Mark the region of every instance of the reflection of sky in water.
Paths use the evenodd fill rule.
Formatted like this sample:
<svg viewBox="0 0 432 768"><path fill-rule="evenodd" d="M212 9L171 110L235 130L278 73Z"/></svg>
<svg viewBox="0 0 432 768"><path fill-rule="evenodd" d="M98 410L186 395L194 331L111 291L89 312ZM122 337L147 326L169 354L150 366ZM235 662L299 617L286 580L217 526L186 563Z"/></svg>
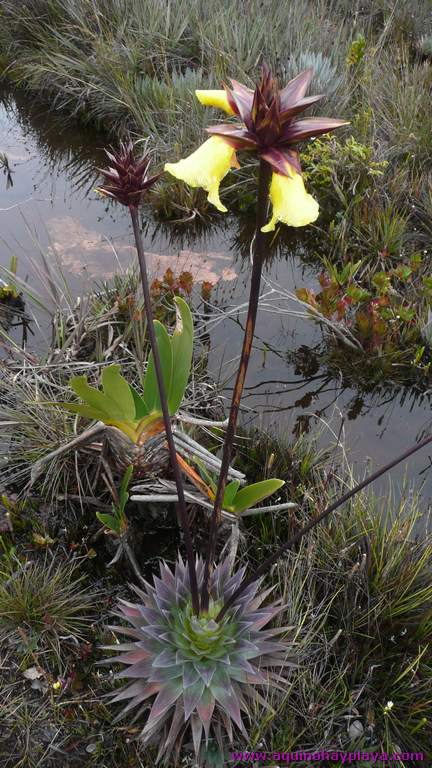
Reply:
<svg viewBox="0 0 432 768"><path fill-rule="evenodd" d="M27 106L9 101L7 106L0 106L0 151L7 153L13 172L13 188L6 191L5 181L0 175L0 264L7 266L12 253L17 254L19 275L38 288L34 270L26 257L37 260L38 247L52 258L53 248L60 258L73 291L79 291L94 278L108 278L121 265L126 266L134 257L127 212L100 199L93 191L95 166L103 164L102 139L88 131L63 128L48 115L29 113ZM292 435L301 422L313 430L326 424L321 439L322 446L334 442L344 416L343 438L351 459L363 471L365 458L370 457L375 465L389 461L397 452L401 452L428 428L430 420L430 398L417 395L413 390L384 386L369 393L360 393L320 369L311 371L306 381L293 362L291 353L301 347L306 360L313 360L312 349L320 344L321 332L311 321L278 312L266 306L267 311L261 311L257 323L257 339L249 370L243 412L244 421ZM189 268L197 281L222 279L217 292L218 305L231 309L247 301L249 272L247 259L248 247L241 247L243 225L228 218L223 223L197 234L175 226L156 225L150 220L144 222L144 238L152 273L163 272L169 265L176 272ZM227 396L242 338L243 312L232 312L227 319L212 326L210 365L213 374L225 382ZM315 271L300 258L300 248L293 249L297 256L287 256L290 249L284 246L281 254L274 255L264 275L272 286L292 291L301 285L316 286ZM427 479L428 455L427 449L410 461L409 477ZM277 306L284 311L300 309L293 303L281 298ZM397 484L402 481L405 469L393 470L392 476Z"/></svg>
<svg viewBox="0 0 432 768"><path fill-rule="evenodd" d="M8 264L10 253L21 249L20 257L29 251L35 253L34 237L46 252L52 246L60 256L65 269L77 286L84 275L91 277L110 277L118 265L117 258L123 266L130 261L132 254L128 213L119 206L108 204L93 192L95 180L95 165L103 163L102 140L90 135L90 142L85 146L85 135L52 125L45 116L31 117L11 103L0 108L0 151L7 153L13 172L13 187L6 191L5 186L0 184L1 234L2 240L1 263ZM163 270L171 262L170 255L179 255L178 266L184 268L189 267L198 280L216 280L224 269L224 278L231 279L236 275L231 268L232 259L224 253L220 246L220 238L204 237L191 254L186 242L180 249L171 245L169 232L145 225L145 241L147 251L158 256L156 267Z"/></svg>

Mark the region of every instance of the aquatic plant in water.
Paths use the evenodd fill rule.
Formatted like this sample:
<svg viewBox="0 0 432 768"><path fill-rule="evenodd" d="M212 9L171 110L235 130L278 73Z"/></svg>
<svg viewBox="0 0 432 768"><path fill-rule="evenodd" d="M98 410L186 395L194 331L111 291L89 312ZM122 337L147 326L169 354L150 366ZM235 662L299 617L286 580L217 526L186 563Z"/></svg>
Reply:
<svg viewBox="0 0 432 768"><path fill-rule="evenodd" d="M423 377L428 374L430 366L430 341L422 336L422 331L427 321L432 294L429 278L421 273L422 255L416 253L407 261L386 270L377 270L368 276L367 289L363 278L361 285L354 281L363 261L348 262L340 269L328 260L321 258L325 268L319 275L321 291L317 292L309 288L300 288L296 290L297 297L311 308L311 315L318 323L327 318L332 322L327 333L336 352L341 339L334 332L342 328L348 331L352 339L358 343L356 353L368 353L368 364L377 365L387 374L408 377L416 376L421 371Z"/></svg>
<svg viewBox="0 0 432 768"><path fill-rule="evenodd" d="M13 187L13 182L12 175L13 171L11 169L8 158L6 154L0 151L0 170L3 170L3 173L6 177L6 189Z"/></svg>

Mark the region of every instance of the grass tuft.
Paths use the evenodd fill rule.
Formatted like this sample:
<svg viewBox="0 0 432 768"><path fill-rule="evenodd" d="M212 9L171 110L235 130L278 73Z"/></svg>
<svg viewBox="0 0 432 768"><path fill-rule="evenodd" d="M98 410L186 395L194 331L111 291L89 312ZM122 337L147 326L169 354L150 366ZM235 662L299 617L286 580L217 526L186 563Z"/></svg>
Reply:
<svg viewBox="0 0 432 768"><path fill-rule="evenodd" d="M59 660L62 656L62 644L83 640L95 615L94 606L95 592L88 590L84 575L79 575L77 563L57 562L47 554L44 559L22 561L15 556L4 555L0 561L0 629L3 639L7 636L10 643L20 645L24 652L53 651Z"/></svg>
<svg viewBox="0 0 432 768"><path fill-rule="evenodd" d="M336 743L346 750L371 751L374 746L389 753L403 751L431 753L432 674L432 537L428 530L428 516L422 513L418 497L407 488L399 502L391 492L382 500L372 494L364 495L342 510L324 526L318 526L307 542L275 569L270 578L286 585L290 604L297 602L296 614L300 623L309 605L314 605L314 614L322 617L321 641L326 640L317 658L300 667L283 704L266 728L258 729L257 741L266 738L267 748L293 751L300 748L315 751ZM358 721L355 739L349 726L354 720Z"/></svg>

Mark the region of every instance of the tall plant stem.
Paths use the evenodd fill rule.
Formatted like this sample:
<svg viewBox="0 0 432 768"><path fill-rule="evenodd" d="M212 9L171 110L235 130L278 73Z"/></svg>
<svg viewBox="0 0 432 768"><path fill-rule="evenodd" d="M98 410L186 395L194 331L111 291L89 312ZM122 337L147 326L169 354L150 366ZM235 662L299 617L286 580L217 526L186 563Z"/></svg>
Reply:
<svg viewBox="0 0 432 768"><path fill-rule="evenodd" d="M199 596L194 555L185 501L182 479L174 442L166 392L162 372L159 353L155 334L145 255L139 226L138 213L136 206L129 206L132 222L141 275L144 299L144 303L151 348L153 356L158 387L171 465L174 475L178 499L178 506L187 555L192 602L193 610L197 616L199 613Z"/></svg>
<svg viewBox="0 0 432 768"><path fill-rule="evenodd" d="M218 528L220 521L227 476L232 455L233 444L237 423L239 410L254 336L254 332L258 307L264 249L267 236L261 232L261 228L266 222L268 202L268 193L271 176L271 166L265 161L261 159L259 170L258 195L256 215L256 223L255 242L247 318L239 366L234 386L228 423L224 441L222 460L215 500L210 527L209 542L205 566L201 597L201 611L208 610L210 595L210 571L215 554Z"/></svg>
<svg viewBox="0 0 432 768"><path fill-rule="evenodd" d="M366 478L325 509L323 512L313 519L305 526L293 537L283 545L260 565L249 578L245 579L237 589L226 602L216 618L216 621L220 621L223 617L228 609L251 584L267 572L272 565L287 551L300 541L307 533L339 507L366 487L395 466L409 457L428 444L432 442L432 435L419 443L413 446L405 452Z"/></svg>

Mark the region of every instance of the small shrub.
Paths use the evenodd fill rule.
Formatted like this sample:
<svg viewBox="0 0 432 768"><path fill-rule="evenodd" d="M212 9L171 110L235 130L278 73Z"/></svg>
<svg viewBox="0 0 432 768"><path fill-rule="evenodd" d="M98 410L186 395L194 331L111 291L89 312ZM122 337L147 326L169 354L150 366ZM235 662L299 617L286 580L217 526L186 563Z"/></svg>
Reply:
<svg viewBox="0 0 432 768"><path fill-rule="evenodd" d="M368 271L366 275L358 275L362 262L348 262L341 270L323 258L326 268L318 277L321 289L318 293L309 288L301 288L296 291L297 297L311 307L318 322L325 318L331 322L326 327L326 335L333 339L335 346L344 349L345 360L344 369L349 359L353 362L362 350L368 354L368 366L374 362L372 356L381 361L382 367L381 375L391 376L394 366L398 376L419 377L427 384L431 360L431 350L423 331L428 322L432 297L430 281L422 273L422 254L414 253L409 261L400 262L393 267L386 266L390 256L381 252L380 257L387 268ZM352 337L359 342L358 352L345 349L338 333L339 329L346 329Z"/></svg>
<svg viewBox="0 0 432 768"><path fill-rule="evenodd" d="M313 189L325 196L327 209L329 205L329 194L334 204L342 205L346 209L354 206L376 187L377 181L384 175L388 162L376 160L374 147L364 145L351 136L344 140L334 136L318 139L309 143L302 154L302 160L305 176L309 181Z"/></svg>
<svg viewBox="0 0 432 768"><path fill-rule="evenodd" d="M366 40L364 34L359 34L356 39L352 41L346 62L348 67L358 67L362 62L364 58L366 51Z"/></svg>

